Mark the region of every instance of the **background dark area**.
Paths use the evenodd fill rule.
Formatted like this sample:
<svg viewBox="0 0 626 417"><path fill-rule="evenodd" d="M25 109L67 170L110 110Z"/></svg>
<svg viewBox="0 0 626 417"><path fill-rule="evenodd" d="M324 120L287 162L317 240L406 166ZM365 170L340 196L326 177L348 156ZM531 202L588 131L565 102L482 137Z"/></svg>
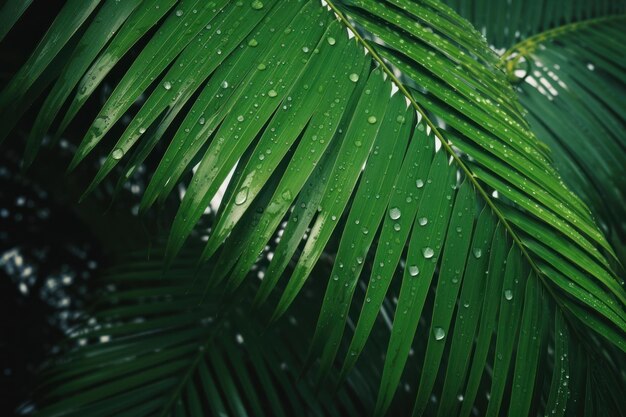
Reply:
<svg viewBox="0 0 626 417"><path fill-rule="evenodd" d="M109 254L114 245L134 247L133 237L146 239L139 221L132 216L132 206L139 198L127 188L125 192L135 198L121 198L112 204L111 184L81 204L76 204L88 176L65 176L64 172L76 142L80 139L85 127L72 124L58 144L47 147L27 172L21 172L20 163L27 133L41 103L41 98L24 117L2 145L0 155L0 316L0 416L11 416L36 388L37 373L46 357L58 351L65 332L72 327L82 307L83 295L88 292L90 276L110 262ZM65 1L59 0L36 0L0 45L0 90L29 56ZM87 103L83 115L96 112L106 93L105 85L99 95ZM117 229L131 231L130 237L115 241L115 230L111 230L110 224L120 225Z"/></svg>
<svg viewBox="0 0 626 417"><path fill-rule="evenodd" d="M62 205L55 203L46 190L17 174L16 152L4 149L0 163L0 215L2 226L0 234L0 300L2 320L0 336L1 380L0 386L2 390L0 415L12 415L16 406L28 396L29 391L33 389L36 370L47 354L59 348L55 346L66 329L70 328L81 306L81 294L85 292L88 279L102 260L101 249L94 245L89 231L74 214Z"/></svg>
<svg viewBox="0 0 626 417"><path fill-rule="evenodd" d="M14 416L18 407L37 394L38 373L47 359L62 351L66 333L76 324L86 296L90 291L90 279L115 261L115 256L135 249L151 247L169 226L177 203L175 198L159 209L138 217L138 205L147 177L159 161L149 158L133 177L120 188L117 183L118 175L113 175L104 181L93 194L79 203L79 198L90 182L100 164L99 155L90 156L71 176L65 172L77 145L127 67L143 45L140 41L109 75L84 106L57 143L51 143L49 136L43 139L44 146L32 166L24 172L20 166L27 135L46 94L37 100L0 147L0 315L0 416ZM0 45L0 90L6 85L13 75L26 61L65 2L61 0L35 0ZM115 139L131 120L125 116L111 131L105 141ZM209 214L199 230L206 229L213 218ZM128 111L131 115L140 105L141 99Z"/></svg>
<svg viewBox="0 0 626 417"><path fill-rule="evenodd" d="M82 222L68 207L69 202L56 192L52 196L46 185L36 179L43 174L53 174L54 167L43 170L37 168L22 175L19 167L25 132L34 113L30 112L20 122L17 128L2 145L0 156L0 295L0 391L0 415L7 416L13 415L17 406L26 399L34 387L37 370L48 353L54 352L66 329L70 327L80 307L80 293L86 291L86 283L93 270L97 268L102 260L101 250L93 245L92 235ZM5 85L12 75L26 59L44 33L63 0L36 1L38 7L30 7L15 27L0 44L0 87Z"/></svg>

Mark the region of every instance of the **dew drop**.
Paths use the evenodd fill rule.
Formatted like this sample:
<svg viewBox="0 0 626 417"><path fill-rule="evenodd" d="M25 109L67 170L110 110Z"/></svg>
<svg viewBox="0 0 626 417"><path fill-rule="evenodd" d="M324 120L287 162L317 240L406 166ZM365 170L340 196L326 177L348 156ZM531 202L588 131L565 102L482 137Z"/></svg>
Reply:
<svg viewBox="0 0 626 417"><path fill-rule="evenodd" d="M257 69L261 71L265 70L266 69L266 65L262 63L260 63L259 65L258 63Z"/></svg>
<svg viewBox="0 0 626 417"><path fill-rule="evenodd" d="M221 84L221 87L224 89L228 88L229 84L225 79Z"/></svg>
<svg viewBox="0 0 626 417"><path fill-rule="evenodd" d="M332 46L333 44L334 46L336 42L335 38L331 37L328 37L327 40L328 44Z"/></svg>
<svg viewBox="0 0 626 417"><path fill-rule="evenodd" d="M248 190L249 189L245 188L239 191L235 197L235 204L237 205L241 205L245 203L247 199L248 194Z"/></svg>
<svg viewBox="0 0 626 417"><path fill-rule="evenodd" d="M439 341L445 338L445 332L443 328L439 327L435 327L433 330L434 338Z"/></svg>
<svg viewBox="0 0 626 417"><path fill-rule="evenodd" d="M504 291L504 295L505 299L509 301L513 299L513 294L512 290L508 289Z"/></svg>
<svg viewBox="0 0 626 417"><path fill-rule="evenodd" d="M243 115L239 115L237 118L237 119L239 122L243 122L244 121L244 117Z"/></svg>
<svg viewBox="0 0 626 417"><path fill-rule="evenodd" d="M394 230L396 231L400 231L401 229L401 227L399 223L395 223L394 226Z"/></svg>
<svg viewBox="0 0 626 417"><path fill-rule="evenodd" d="M368 122L368 123L372 124L376 123L377 119L375 116L369 116L367 120Z"/></svg>
<svg viewBox="0 0 626 417"><path fill-rule="evenodd" d="M419 273L419 268L415 265L411 265L409 268L409 272L410 276L414 277L418 275Z"/></svg>
<svg viewBox="0 0 626 417"><path fill-rule="evenodd" d="M309 48L305 46L303 48L302 46L302 50L304 53L308 53L309 52Z"/></svg>
<svg viewBox="0 0 626 417"><path fill-rule="evenodd" d="M124 155L124 151L120 148L115 148L112 153L111 155L113 159L118 160L120 160Z"/></svg>
<svg viewBox="0 0 626 417"><path fill-rule="evenodd" d="M434 252L432 248L428 247L426 247L422 249L422 251L424 258L429 259L433 257L434 256Z"/></svg>
<svg viewBox="0 0 626 417"><path fill-rule="evenodd" d="M102 116L95 119L91 128L93 131L94 136L98 136L97 137L102 135L104 130L109 126L110 121L109 117L105 116Z"/></svg>
<svg viewBox="0 0 626 417"><path fill-rule="evenodd" d="M416 185L418 189L423 187L424 185L424 181L421 179L417 179L416 181Z"/></svg>
<svg viewBox="0 0 626 417"><path fill-rule="evenodd" d="M420 226L424 226L428 223L428 219L425 217L420 217L418 220L418 222Z"/></svg>
<svg viewBox="0 0 626 417"><path fill-rule="evenodd" d="M249 39L248 46L254 47L258 45L258 41L255 39L251 39L250 41Z"/></svg>
<svg viewBox="0 0 626 417"><path fill-rule="evenodd" d="M255 10L259 10L263 8L264 6L264 4L259 0L254 0L253 2L252 0L251 7Z"/></svg>
<svg viewBox="0 0 626 417"><path fill-rule="evenodd" d="M396 207L392 207L389 211L390 218L393 220L396 220L400 218L401 217L401 213L400 209Z"/></svg>
<svg viewBox="0 0 626 417"><path fill-rule="evenodd" d="M166 81L163 84L163 86L166 90L170 90L172 88L172 84L168 81Z"/></svg>
<svg viewBox="0 0 626 417"><path fill-rule="evenodd" d="M282 199L288 202L292 200L292 194L290 190L286 189L281 195Z"/></svg>
<svg viewBox="0 0 626 417"><path fill-rule="evenodd" d="M184 12L182 11L184 10L179 9L177 11L176 9L175 15L178 17L182 16Z"/></svg>
<svg viewBox="0 0 626 417"><path fill-rule="evenodd" d="M396 119L397 122L401 124L403 124L405 121L405 117L401 115L399 115Z"/></svg>
<svg viewBox="0 0 626 417"><path fill-rule="evenodd" d="M349 75L349 79L353 82L357 82L359 79L359 75L355 73L353 73Z"/></svg>
<svg viewBox="0 0 626 417"><path fill-rule="evenodd" d="M270 91L269 89L268 96L271 97L275 97L277 96L277 92L275 90L271 89Z"/></svg>
<svg viewBox="0 0 626 417"><path fill-rule="evenodd" d="M474 257L478 259L479 258L482 256L482 250L479 248L475 248L473 251L473 253Z"/></svg>

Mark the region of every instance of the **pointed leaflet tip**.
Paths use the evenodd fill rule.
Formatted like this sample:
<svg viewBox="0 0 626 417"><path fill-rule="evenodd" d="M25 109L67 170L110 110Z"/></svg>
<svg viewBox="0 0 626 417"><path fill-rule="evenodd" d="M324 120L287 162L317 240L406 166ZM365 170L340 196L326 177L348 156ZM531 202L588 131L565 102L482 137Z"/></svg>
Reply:
<svg viewBox="0 0 626 417"><path fill-rule="evenodd" d="M70 174L75 170L78 165L82 160L82 157L80 157L78 151L75 153L66 171L66 174Z"/></svg>

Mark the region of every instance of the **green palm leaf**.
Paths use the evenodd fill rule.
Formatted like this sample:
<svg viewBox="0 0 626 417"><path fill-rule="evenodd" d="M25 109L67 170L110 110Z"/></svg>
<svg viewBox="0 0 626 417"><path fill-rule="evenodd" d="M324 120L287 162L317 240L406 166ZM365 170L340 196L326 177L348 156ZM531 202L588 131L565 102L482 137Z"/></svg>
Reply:
<svg viewBox="0 0 626 417"><path fill-rule="evenodd" d="M98 279L94 292L92 311L85 314L80 325L72 331L63 355L51 360L41 372L45 382L40 388L34 401L38 416L123 416L156 415L197 416L205 415L272 416L307 415L326 416L362 415L370 405L372 388L365 381L372 380L372 368L366 368L350 377L337 393L327 390L317 391L310 378L298 379L298 371L304 359L307 335L294 319L259 335L258 328L265 324L258 314L258 322L250 322L250 313L240 307L224 308L215 295L201 303L201 293L190 291L193 286L197 250L192 250L180 258L166 274L162 272L162 260L146 261L146 253L131 254ZM314 319L313 310L302 308L297 320L302 326Z"/></svg>
<svg viewBox="0 0 626 417"><path fill-rule="evenodd" d="M596 371L583 366L592 351L605 350L609 361L620 361L616 348L626 352L626 291L610 265L615 255L583 202L568 190L552 165L547 147L534 136L497 57L471 25L436 0L328 1L327 8L314 1L212 2L184 0L172 7L172 1L153 1L122 11L105 2L98 10L102 19L121 25L117 36L97 38L103 51L88 70L86 54L74 53L54 88L29 143L27 163L39 148L39 138L77 84L82 86L69 105L71 118L105 74L152 25L159 26L116 87L81 142L70 168L100 150L103 138L142 94L147 99L110 151L88 191L92 190L124 160L123 177L129 178L151 153L163 156L143 197L142 210L164 200L194 164L198 163L173 223L167 249L167 260L173 263L194 227L235 167L202 259L217 265L204 281L210 291L238 289L274 234L282 232L256 299L260 303L272 294L283 273L288 277L272 318L281 317L296 299L321 256L338 237L338 248L307 364L320 357L319 377L327 377L341 345L355 290L365 265L370 279L343 370L345 376L360 355L402 257L405 265L375 411L378 416L390 407L417 332L426 344L413 415L431 413L431 392L441 392L440 415L453 411L469 416L487 370L493 370L487 415L539 408L544 386L552 385L546 405L560 410L569 395L560 387L567 383L564 369L575 366L580 378L598 378ZM48 55L36 56L0 95L4 118L9 114L6 103L23 101L48 62L63 48L63 41ZM617 410L620 389L603 382L585 389L590 403ZM547 346L564 352L570 342L564 327L590 347L570 361L545 354ZM536 369L547 364L555 371L548 385L536 377ZM171 10L162 18L141 8L148 4ZM65 41L77 29L52 26ZM556 323L547 331L537 318L550 316ZM56 21L65 21L73 10L67 5ZM161 145L171 128L173 136L166 149ZM99 32L84 28L84 39ZM295 266L284 272L296 253ZM510 391L511 405L502 400Z"/></svg>

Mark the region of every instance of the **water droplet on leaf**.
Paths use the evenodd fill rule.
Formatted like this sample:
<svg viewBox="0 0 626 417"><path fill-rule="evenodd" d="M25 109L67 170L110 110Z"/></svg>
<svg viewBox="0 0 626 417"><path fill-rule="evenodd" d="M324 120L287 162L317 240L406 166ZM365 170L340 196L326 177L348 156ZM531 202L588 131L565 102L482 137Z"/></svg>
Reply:
<svg viewBox="0 0 626 417"><path fill-rule="evenodd" d="M439 327L435 327L433 330L433 333L435 340L439 340L437 341L444 339L445 335L445 332L443 328Z"/></svg>
<svg viewBox="0 0 626 417"><path fill-rule="evenodd" d="M248 194L248 190L249 189L245 188L241 190L240 190L235 197L235 204L237 205L241 205L245 203L247 199Z"/></svg>
<svg viewBox="0 0 626 417"><path fill-rule="evenodd" d="M117 160L121 159L124 155L124 151L120 148L115 148L112 153L111 155L113 159Z"/></svg>

